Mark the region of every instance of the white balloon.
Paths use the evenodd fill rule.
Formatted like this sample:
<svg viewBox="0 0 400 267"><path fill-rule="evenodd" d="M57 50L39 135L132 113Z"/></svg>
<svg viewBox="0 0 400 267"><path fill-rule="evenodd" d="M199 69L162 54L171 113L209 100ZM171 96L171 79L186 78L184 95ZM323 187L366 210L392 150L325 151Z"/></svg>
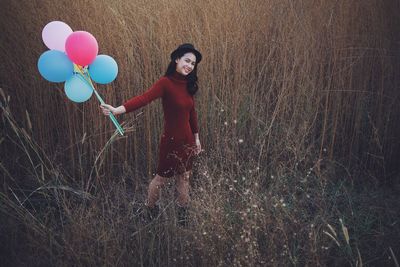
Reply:
<svg viewBox="0 0 400 267"><path fill-rule="evenodd" d="M42 31L42 37L43 41L48 48L52 50L58 50L64 52L65 52L65 44L66 40L71 33L73 33L73 31L70 26L63 22L59 21L52 21L45 26Z"/></svg>

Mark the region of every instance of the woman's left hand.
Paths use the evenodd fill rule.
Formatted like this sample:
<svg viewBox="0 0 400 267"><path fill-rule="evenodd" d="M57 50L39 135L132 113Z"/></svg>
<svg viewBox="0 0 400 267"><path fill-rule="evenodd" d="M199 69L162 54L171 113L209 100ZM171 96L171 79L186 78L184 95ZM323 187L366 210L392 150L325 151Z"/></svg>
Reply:
<svg viewBox="0 0 400 267"><path fill-rule="evenodd" d="M198 155L202 152L201 144L199 139L196 139L195 142L196 146L195 150L195 154Z"/></svg>

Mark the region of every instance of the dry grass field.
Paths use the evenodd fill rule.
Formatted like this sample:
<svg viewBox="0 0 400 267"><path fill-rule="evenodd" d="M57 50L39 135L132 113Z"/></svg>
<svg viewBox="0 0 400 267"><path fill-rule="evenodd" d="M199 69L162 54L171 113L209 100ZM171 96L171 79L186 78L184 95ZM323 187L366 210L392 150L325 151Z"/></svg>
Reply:
<svg viewBox="0 0 400 267"><path fill-rule="evenodd" d="M26 0L10 1L0 0L0 83L1 123L0 258L1 266L399 266L400 254L399 160L400 156L400 30L400 1L256 0L151 1L91 0ZM41 39L41 30L52 20L63 20L75 30L84 30L94 34L99 44L99 54L111 55L118 62L119 74L112 84L95 86L107 103L117 106L127 99L143 92L165 72L171 51L184 42L192 42L204 54L198 70L200 89L196 96L201 141L205 151L196 160L191 191L190 225L186 228L177 227L173 184L164 189L160 202L163 212L152 224L142 225L133 211L145 199L147 186L154 172L163 120L161 103L157 100L139 111L117 117L127 134L119 136L110 120L101 114L98 101L94 97L81 105L67 100L61 83L49 83L37 71L37 59L47 49Z"/></svg>

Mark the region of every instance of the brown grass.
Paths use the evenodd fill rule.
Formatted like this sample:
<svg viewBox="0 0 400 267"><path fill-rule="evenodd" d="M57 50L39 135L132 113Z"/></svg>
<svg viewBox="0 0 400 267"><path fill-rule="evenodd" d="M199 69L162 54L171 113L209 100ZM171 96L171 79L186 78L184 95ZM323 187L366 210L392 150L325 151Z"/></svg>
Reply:
<svg viewBox="0 0 400 267"><path fill-rule="evenodd" d="M74 1L14 1L3 3L0 13L1 52L0 80L2 91L3 130L1 139L3 186L1 193L2 235L10 244L1 248L12 255L10 263L44 265L130 265L238 265L333 265L394 264L399 251L397 218L400 213L397 207L398 163L400 147L399 93L400 71L398 2L394 1L203 1ZM159 103L152 104L135 114L128 114L118 118L127 130L126 136L118 138L111 122L101 115L96 99L77 105L65 98L62 84L53 84L41 79L36 67L38 57L46 50L41 40L41 31L45 24L56 19L68 23L73 29L90 31L98 41L101 53L113 56L118 63L120 71L115 83L97 88L107 102L116 105L146 89L164 73L171 51L181 42L193 42L205 56L198 69L201 89L196 99L202 144L207 151L199 158L193 179L191 228L183 230L175 226L172 188L166 191L172 196L161 199L165 214L152 226L142 227L132 214L132 205L144 198L148 181L155 167L159 136L162 130L162 109Z"/></svg>

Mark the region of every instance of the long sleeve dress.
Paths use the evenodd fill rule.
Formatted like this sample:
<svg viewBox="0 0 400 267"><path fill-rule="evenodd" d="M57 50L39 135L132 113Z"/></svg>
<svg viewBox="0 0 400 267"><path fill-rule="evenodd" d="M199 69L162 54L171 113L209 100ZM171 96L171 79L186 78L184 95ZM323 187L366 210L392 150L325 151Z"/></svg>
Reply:
<svg viewBox="0 0 400 267"><path fill-rule="evenodd" d="M127 113L131 112L148 104L152 101L158 98L162 98L162 103L164 115L164 130L160 140L158 160L157 174L163 177L170 177L181 174L192 169L192 165L195 146L194 134L198 132L198 125L193 96L188 93L187 88L187 81L185 76L176 72L170 76L163 76L156 82L145 92L141 95L131 98L123 104Z"/></svg>

